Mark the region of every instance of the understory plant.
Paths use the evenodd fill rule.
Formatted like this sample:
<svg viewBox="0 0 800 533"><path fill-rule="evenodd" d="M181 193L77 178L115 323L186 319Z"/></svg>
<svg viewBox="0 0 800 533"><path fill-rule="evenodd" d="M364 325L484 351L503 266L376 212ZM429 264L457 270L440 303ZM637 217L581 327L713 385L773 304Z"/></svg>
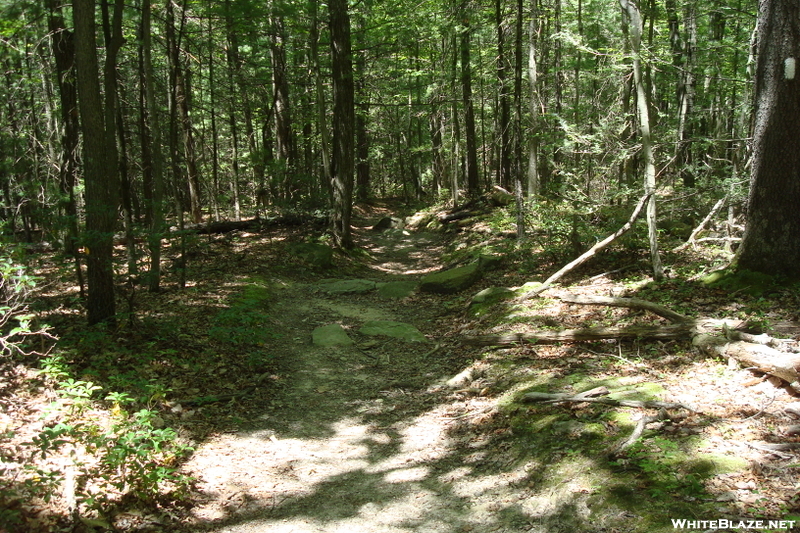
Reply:
<svg viewBox="0 0 800 533"><path fill-rule="evenodd" d="M62 356L56 355L45 359L42 372L57 381L58 400L50 405L46 418L53 421L27 444L39 460L34 468L36 477L58 480L66 506L73 512L87 510L103 512L126 496L151 503L163 496L180 497L191 482L191 478L178 472L179 460L191 452L193 448L172 428L166 427L162 418L151 408L134 409L135 400L126 393L108 393L103 404L95 399L103 389L90 381L76 380L67 376ZM41 489L53 490L51 484ZM59 456L59 461L46 461ZM53 494L40 494L46 499Z"/></svg>

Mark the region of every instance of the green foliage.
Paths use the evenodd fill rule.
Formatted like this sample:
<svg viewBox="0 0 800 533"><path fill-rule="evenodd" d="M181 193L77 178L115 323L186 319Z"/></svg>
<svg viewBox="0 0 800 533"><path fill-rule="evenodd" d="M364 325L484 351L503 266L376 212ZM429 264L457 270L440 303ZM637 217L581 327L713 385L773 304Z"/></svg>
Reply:
<svg viewBox="0 0 800 533"><path fill-rule="evenodd" d="M44 459L55 454L68 454L71 463L67 468L75 471L75 495L78 502L88 508L102 511L123 496L130 495L145 501L157 500L166 490L179 497L192 480L176 470L177 461L193 449L180 438L175 430L164 426L163 420L152 409L127 410L125 406L131 406L136 402L126 393L111 392L105 398L111 405L110 411L99 412L98 403L91 398L102 388L94 383L67 378L58 383L59 400L51 406L49 416L58 418L59 422L45 428L28 443L29 448ZM49 495L53 480L60 481L68 474L66 470L31 467L36 472L29 490L45 498ZM64 371L58 358L52 358L47 364L45 373L51 376L62 376Z"/></svg>
<svg viewBox="0 0 800 533"><path fill-rule="evenodd" d="M697 471L684 471L675 468L685 462L686 457L677 443L664 437L656 436L650 440L637 442L625 453L629 459L638 469L645 481L651 497L661 499L678 492L690 497L698 498L705 495L705 490L702 484L703 474Z"/></svg>
<svg viewBox="0 0 800 533"><path fill-rule="evenodd" d="M240 295L227 307L222 310L213 318L209 333L211 338L219 342L231 343L235 345L257 345L274 336L266 326L269 316L266 311L266 303L269 297L269 291L263 286L251 284L246 286Z"/></svg>

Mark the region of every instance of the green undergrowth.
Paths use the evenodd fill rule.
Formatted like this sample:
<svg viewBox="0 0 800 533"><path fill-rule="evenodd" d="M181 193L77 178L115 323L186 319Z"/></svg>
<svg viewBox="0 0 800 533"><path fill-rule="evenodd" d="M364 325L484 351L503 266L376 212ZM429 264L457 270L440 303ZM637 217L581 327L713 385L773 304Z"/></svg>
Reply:
<svg viewBox="0 0 800 533"><path fill-rule="evenodd" d="M182 429L180 401L205 393L230 392L230 387L241 388L236 382L251 380L254 373L270 371L275 365L269 348L279 337L272 327L269 306L273 291L262 279L246 278L235 283L218 305L203 308L205 296L188 289L179 295L181 311L166 309L156 317L141 316L117 329L100 326L65 332L50 354L39 362L39 376L45 386L55 392L56 399L43 411L44 427L24 444L29 459L13 483L0 483L0 499L7 508L0 512L0 524L22 523L15 502L60 499L84 520L106 528L105 516L124 502L160 503L183 499L193 480L179 473L180 463L192 450L191 435ZM1 441L14 435L0 435ZM194 315L184 314L196 308Z"/></svg>

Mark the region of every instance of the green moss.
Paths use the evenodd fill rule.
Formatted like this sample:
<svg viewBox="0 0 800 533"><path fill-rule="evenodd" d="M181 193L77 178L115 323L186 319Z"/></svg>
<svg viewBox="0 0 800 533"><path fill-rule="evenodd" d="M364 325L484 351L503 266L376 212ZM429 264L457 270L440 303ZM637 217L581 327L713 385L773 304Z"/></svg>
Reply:
<svg viewBox="0 0 800 533"><path fill-rule="evenodd" d="M775 277L762 273L745 270L737 270L727 269L712 273L701 279L702 283L708 286L724 289L733 292L741 292L753 296L760 296L774 291L779 288L778 283Z"/></svg>

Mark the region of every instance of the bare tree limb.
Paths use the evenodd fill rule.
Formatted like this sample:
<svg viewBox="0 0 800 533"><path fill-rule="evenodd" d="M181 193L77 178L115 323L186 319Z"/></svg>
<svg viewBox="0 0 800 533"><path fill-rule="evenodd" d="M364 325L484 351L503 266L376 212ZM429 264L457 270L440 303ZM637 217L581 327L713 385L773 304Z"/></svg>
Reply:
<svg viewBox="0 0 800 533"><path fill-rule="evenodd" d="M630 230L653 193L648 191L638 202L628 221L618 230L593 246L577 258L563 267L558 271L552 275L540 286L535 289L524 294L517 299L518 303L526 301L537 296L546 290L556 281L568 273L587 261L601 250Z"/></svg>
<svg viewBox="0 0 800 533"><path fill-rule="evenodd" d="M691 319L673 311L664 306L649 301L633 298L627 298L596 296L582 296L567 293L557 296L563 301L570 303L586 305L602 305L614 307L624 307L649 311L667 319L674 323L684 323L690 321Z"/></svg>

